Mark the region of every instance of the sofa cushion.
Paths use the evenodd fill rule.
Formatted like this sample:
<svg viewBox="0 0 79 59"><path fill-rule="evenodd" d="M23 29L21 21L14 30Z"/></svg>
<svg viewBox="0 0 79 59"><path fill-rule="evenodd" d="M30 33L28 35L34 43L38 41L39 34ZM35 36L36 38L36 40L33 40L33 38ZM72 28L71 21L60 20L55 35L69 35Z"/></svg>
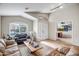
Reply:
<svg viewBox="0 0 79 59"><path fill-rule="evenodd" d="M3 56L3 54L4 53L0 52L0 56Z"/></svg>
<svg viewBox="0 0 79 59"><path fill-rule="evenodd" d="M15 43L15 41L13 40L6 40L6 45L11 45Z"/></svg>
<svg viewBox="0 0 79 59"><path fill-rule="evenodd" d="M1 42L0 45L0 52L4 53L3 52L5 51L5 47Z"/></svg>
<svg viewBox="0 0 79 59"><path fill-rule="evenodd" d="M2 43L6 48L6 44L4 40L4 39L0 39L0 43Z"/></svg>
<svg viewBox="0 0 79 59"><path fill-rule="evenodd" d="M71 47L70 51L65 55L69 56L79 56L79 46L71 46Z"/></svg>
<svg viewBox="0 0 79 59"><path fill-rule="evenodd" d="M17 51L14 53L6 56L21 56L20 52L18 51Z"/></svg>
<svg viewBox="0 0 79 59"><path fill-rule="evenodd" d="M16 42L15 44L9 45L6 47L7 49L12 47L17 46Z"/></svg>
<svg viewBox="0 0 79 59"><path fill-rule="evenodd" d="M71 49L68 47L60 47L62 48L58 48L58 51L66 55L69 51Z"/></svg>
<svg viewBox="0 0 79 59"><path fill-rule="evenodd" d="M17 51L18 51L18 47L16 46L9 48L5 50L4 55L7 55L12 54Z"/></svg>

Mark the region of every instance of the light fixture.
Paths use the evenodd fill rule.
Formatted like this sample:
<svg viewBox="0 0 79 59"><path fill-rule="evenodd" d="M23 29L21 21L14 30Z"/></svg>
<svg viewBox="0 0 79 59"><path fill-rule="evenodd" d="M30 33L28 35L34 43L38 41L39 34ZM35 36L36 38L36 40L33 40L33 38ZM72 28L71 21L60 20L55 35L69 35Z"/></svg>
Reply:
<svg viewBox="0 0 79 59"><path fill-rule="evenodd" d="M56 9L61 8L63 8L63 4L59 4L59 5L49 11L54 11L52 10L56 11Z"/></svg>
<svg viewBox="0 0 79 59"><path fill-rule="evenodd" d="M61 8L63 8L63 6L58 7Z"/></svg>
<svg viewBox="0 0 79 59"><path fill-rule="evenodd" d="M25 8L27 10L30 8Z"/></svg>

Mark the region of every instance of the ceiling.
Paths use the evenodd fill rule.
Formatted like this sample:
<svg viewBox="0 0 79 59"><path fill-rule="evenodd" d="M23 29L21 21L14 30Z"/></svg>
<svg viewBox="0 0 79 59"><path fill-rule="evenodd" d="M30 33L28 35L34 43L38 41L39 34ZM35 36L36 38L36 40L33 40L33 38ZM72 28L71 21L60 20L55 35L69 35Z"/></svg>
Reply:
<svg viewBox="0 0 79 59"><path fill-rule="evenodd" d="M60 5L60 3L0 3L0 16L19 16L17 15L22 16L30 19L34 19L36 18L28 13L32 13L35 12L33 13L37 12L40 13L38 12L43 13L49 13L53 10L50 9L55 9L56 7Z"/></svg>
<svg viewBox="0 0 79 59"><path fill-rule="evenodd" d="M59 5L59 3L1 3L0 6L0 11L5 11L3 12L7 11L7 12L11 11L16 12L14 11L19 12L36 12L47 13L52 9Z"/></svg>

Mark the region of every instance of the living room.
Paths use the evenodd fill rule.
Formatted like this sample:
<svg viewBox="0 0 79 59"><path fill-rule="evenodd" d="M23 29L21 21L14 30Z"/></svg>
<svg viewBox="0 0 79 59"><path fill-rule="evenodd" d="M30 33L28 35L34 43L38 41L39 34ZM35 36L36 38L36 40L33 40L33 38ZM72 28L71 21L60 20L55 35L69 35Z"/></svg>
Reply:
<svg viewBox="0 0 79 59"><path fill-rule="evenodd" d="M78 37L79 33L79 27L78 29L79 24L78 22L79 16L78 16L79 14L79 4L77 3L34 3L36 4L30 3L0 3L0 34L0 55L3 56L79 56L79 38L78 40L79 36ZM39 8L40 7L42 8Z"/></svg>

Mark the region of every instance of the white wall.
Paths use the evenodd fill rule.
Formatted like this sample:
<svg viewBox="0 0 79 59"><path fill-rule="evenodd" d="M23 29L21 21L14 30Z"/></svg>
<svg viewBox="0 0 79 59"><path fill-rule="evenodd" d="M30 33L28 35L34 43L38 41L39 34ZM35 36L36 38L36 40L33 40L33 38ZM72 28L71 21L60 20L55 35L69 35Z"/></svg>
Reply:
<svg viewBox="0 0 79 59"><path fill-rule="evenodd" d="M64 4L62 9L58 9L54 12L51 14L50 13L49 20L49 38L55 40L56 40L56 22L59 21L72 21L72 40L64 40L70 43L72 43L76 45L79 45L79 5L77 4Z"/></svg>
<svg viewBox="0 0 79 59"><path fill-rule="evenodd" d="M36 21L33 21L33 30L36 34L36 38L38 34L38 20L34 20Z"/></svg>
<svg viewBox="0 0 79 59"><path fill-rule="evenodd" d="M1 36L1 15L0 17L0 38Z"/></svg>
<svg viewBox="0 0 79 59"><path fill-rule="evenodd" d="M3 16L1 17L2 21L2 33L6 34L5 35L9 34L9 24L13 22L19 22L26 23L28 26L28 31L33 31L33 21L31 20L29 20L20 16Z"/></svg>

